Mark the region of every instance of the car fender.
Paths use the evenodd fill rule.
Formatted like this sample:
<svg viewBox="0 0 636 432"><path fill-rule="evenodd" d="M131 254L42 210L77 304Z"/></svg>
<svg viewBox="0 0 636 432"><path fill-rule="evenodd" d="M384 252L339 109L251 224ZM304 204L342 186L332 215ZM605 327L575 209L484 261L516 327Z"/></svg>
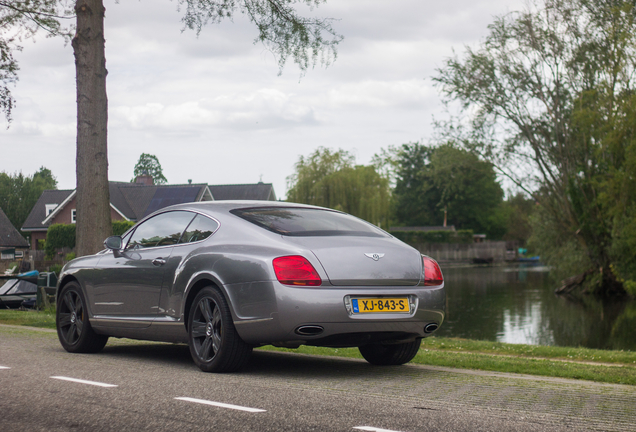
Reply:
<svg viewBox="0 0 636 432"><path fill-rule="evenodd" d="M193 300L199 290L205 286L214 285L220 290L228 302L233 319L236 320L236 314L234 310L234 307L226 290L218 275L211 271L206 270L193 273L186 284L186 289L184 290L180 310L180 315L187 327L188 314L188 306Z"/></svg>

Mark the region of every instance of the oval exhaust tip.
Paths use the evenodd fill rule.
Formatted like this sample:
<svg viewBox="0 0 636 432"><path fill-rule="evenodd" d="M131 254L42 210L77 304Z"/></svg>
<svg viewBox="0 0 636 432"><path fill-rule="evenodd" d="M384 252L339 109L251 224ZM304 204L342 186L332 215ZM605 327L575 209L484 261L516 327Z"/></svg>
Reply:
<svg viewBox="0 0 636 432"><path fill-rule="evenodd" d="M296 334L306 336L315 336L321 334L324 330L325 329L321 326L315 325L304 325L306 326L301 326L296 329L295 332Z"/></svg>
<svg viewBox="0 0 636 432"><path fill-rule="evenodd" d="M424 327L424 331L427 333L431 333L439 328L437 323L430 323Z"/></svg>

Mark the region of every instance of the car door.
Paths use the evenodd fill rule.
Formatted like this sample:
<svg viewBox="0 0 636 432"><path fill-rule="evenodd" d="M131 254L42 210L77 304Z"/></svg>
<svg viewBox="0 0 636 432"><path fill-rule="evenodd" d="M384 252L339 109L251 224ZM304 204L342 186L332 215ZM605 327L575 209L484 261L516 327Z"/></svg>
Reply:
<svg viewBox="0 0 636 432"><path fill-rule="evenodd" d="M169 211L153 217L143 222L136 227L122 252L107 252L99 261L96 268L98 276L94 280L92 287L87 287L92 313L106 325L133 327L141 327L149 325L159 312L161 288L165 275L166 265L172 253L174 245L178 243L183 232L196 214L184 211Z"/></svg>

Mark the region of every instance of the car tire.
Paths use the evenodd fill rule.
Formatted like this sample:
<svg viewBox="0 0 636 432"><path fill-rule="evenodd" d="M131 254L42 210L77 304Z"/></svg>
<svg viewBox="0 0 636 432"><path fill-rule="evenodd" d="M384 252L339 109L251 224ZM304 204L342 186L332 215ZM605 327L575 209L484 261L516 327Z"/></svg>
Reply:
<svg viewBox="0 0 636 432"><path fill-rule="evenodd" d="M252 346L244 342L238 334L234 326L229 306L222 293L214 287L206 287L201 290L195 298L190 309L188 319L188 338L191 355L196 365L204 372L232 372L240 370L248 361L252 350Z"/></svg>
<svg viewBox="0 0 636 432"><path fill-rule="evenodd" d="M92 328L88 318L87 304L81 288L79 284L75 282L70 282L64 286L58 299L56 310L56 325L58 337L61 344L66 351L74 353L95 353L101 351L108 341L108 336L96 334Z"/></svg>
<svg viewBox="0 0 636 432"><path fill-rule="evenodd" d="M374 365L401 365L407 363L413 359L419 350L421 343L421 339L416 339L415 341L406 343L394 344L370 344L358 347L362 356L370 363Z"/></svg>

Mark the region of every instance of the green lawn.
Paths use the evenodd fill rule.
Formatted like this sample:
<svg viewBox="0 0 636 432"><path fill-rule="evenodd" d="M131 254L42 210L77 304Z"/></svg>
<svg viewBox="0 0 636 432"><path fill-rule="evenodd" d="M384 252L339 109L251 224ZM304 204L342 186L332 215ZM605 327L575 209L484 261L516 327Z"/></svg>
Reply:
<svg viewBox="0 0 636 432"><path fill-rule="evenodd" d="M469 340L457 338L445 338L431 337L423 340L421 350L411 363L446 367L527 374L554 377L580 379L602 382L636 385L636 352L603 350L579 348L540 346ZM55 325L54 310L46 311L28 311L0 310L0 323L54 329ZM337 349L302 346L297 349L289 349L266 346L259 349L317 355L358 358L362 358L356 348Z"/></svg>
<svg viewBox="0 0 636 432"><path fill-rule="evenodd" d="M17 325L44 328L55 329L55 313L52 308L44 311L38 311L30 310L24 311L16 310L0 309L0 323L3 324Z"/></svg>

